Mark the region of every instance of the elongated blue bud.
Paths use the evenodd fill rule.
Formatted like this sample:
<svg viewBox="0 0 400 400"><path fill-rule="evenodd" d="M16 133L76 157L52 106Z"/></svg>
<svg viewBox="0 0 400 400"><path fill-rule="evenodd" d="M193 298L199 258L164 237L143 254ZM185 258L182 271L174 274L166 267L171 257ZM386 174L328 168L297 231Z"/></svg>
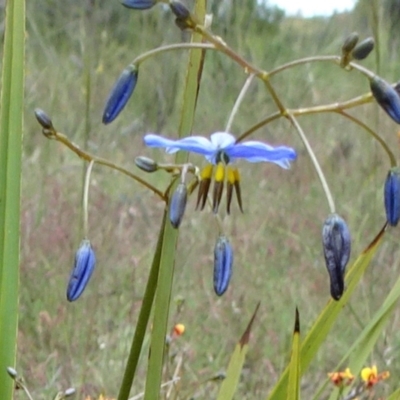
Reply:
<svg viewBox="0 0 400 400"><path fill-rule="evenodd" d="M400 168L394 166L388 173L385 184L384 189L384 200L387 222L392 226L397 226L400 218Z"/></svg>
<svg viewBox="0 0 400 400"><path fill-rule="evenodd" d="M88 283L91 276L95 267L96 260L94 252L92 248L89 240L83 240L77 252L76 252L74 265L69 281L67 289L67 299L71 302L76 300L80 297Z"/></svg>
<svg viewBox="0 0 400 400"><path fill-rule="evenodd" d="M378 103L384 110L396 123L400 124L400 97L396 90L387 82L378 76L374 76L370 81L370 85L372 93Z"/></svg>
<svg viewBox="0 0 400 400"><path fill-rule="evenodd" d="M175 191L172 196L170 204L169 213L170 222L174 228L178 228L181 222L185 211L187 200L187 188L184 183L180 183L177 187Z"/></svg>
<svg viewBox="0 0 400 400"><path fill-rule="evenodd" d="M224 236L219 236L216 243L214 251L214 288L215 292L218 296L222 296L227 289L231 278L232 273L233 259L233 250L231 245L228 239Z"/></svg>
<svg viewBox="0 0 400 400"><path fill-rule="evenodd" d="M138 76L138 68L134 65L129 65L121 74L112 89L106 102L103 114L103 118L102 120L104 124L108 124L112 122L119 114L125 106L130 98L135 88L137 82Z"/></svg>
<svg viewBox="0 0 400 400"><path fill-rule="evenodd" d="M340 299L344 290L344 277L346 266L350 258L351 242L350 232L346 223L338 214L331 214L325 221L322 232L322 241L326 265L330 278L330 284L331 296L336 300Z"/></svg>
<svg viewBox="0 0 400 400"><path fill-rule="evenodd" d="M373 38L369 37L358 44L351 53L353 58L357 60L362 60L364 59L371 53L374 48L375 42Z"/></svg>
<svg viewBox="0 0 400 400"><path fill-rule="evenodd" d="M121 4L126 7L132 9L143 10L151 8L155 5L157 1L155 0L123 0Z"/></svg>

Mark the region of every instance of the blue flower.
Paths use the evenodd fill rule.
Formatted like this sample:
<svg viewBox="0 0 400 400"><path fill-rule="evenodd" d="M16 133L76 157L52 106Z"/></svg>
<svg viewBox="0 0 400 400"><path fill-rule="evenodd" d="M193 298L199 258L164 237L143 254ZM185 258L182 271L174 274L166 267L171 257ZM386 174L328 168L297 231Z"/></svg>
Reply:
<svg viewBox="0 0 400 400"><path fill-rule="evenodd" d="M92 248L89 240L83 240L80 246L75 255L75 260L74 265L69 281L67 289L67 299L71 302L76 300L80 297L87 285L95 267L96 261L95 253Z"/></svg>
<svg viewBox="0 0 400 400"><path fill-rule="evenodd" d="M174 153L180 150L191 152L203 155L211 164L217 164L222 161L227 164L237 159L241 158L251 162L272 162L286 169L290 167L290 161L296 159L296 153L294 149L284 146L275 147L259 141L250 141L236 143L236 138L229 133L223 132L216 132L211 135L210 139L200 136L191 136L176 140L169 139L155 134L149 134L145 135L144 140L145 144L150 147L158 147L165 148L167 153Z"/></svg>
<svg viewBox="0 0 400 400"><path fill-rule="evenodd" d="M235 190L237 201L242 212L243 212L240 186L240 177L239 172L236 167L226 166L237 159L244 159L250 162L272 162L286 169L290 167L290 161L296 159L296 154L295 150L289 147L283 146L274 147L265 143L258 141L237 142L235 137L229 133L225 132L216 132L211 135L210 139L200 136L192 136L176 140L169 139L155 134L149 134L145 135L144 140L145 144L150 147L158 147L165 148L167 153L174 153L181 150L195 153L203 155L210 163L201 171L197 202L196 208L203 209L206 203L213 173L215 169L213 192L212 200L214 213L218 212L219 205L222 197L225 181L227 186L227 212L229 215L233 190Z"/></svg>

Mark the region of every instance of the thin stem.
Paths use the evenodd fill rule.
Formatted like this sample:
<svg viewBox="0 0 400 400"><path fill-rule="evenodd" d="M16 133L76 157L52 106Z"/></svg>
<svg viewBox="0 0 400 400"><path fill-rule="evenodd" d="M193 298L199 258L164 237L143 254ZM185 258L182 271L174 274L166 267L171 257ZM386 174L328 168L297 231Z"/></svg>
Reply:
<svg viewBox="0 0 400 400"><path fill-rule="evenodd" d="M236 143L237 143L243 140L259 129L271 122L275 120L280 118L282 116L280 112L275 112L275 113L262 120L248 129L237 138Z"/></svg>
<svg viewBox="0 0 400 400"><path fill-rule="evenodd" d="M133 60L132 63L137 66L146 60L152 57L162 53L176 50L193 49L201 49L221 51L221 49L216 48L213 44L201 43L180 43L178 44L173 44L159 47L148 51L140 55Z"/></svg>
<svg viewBox="0 0 400 400"><path fill-rule="evenodd" d="M312 107L295 109L288 109L287 113L295 116L299 116L319 113L328 112L340 112L346 109L352 108L360 105L370 103L373 99L372 95L370 92L341 103L335 103L324 105ZM259 129L271 122L283 116L280 112L275 112L269 116L254 125L240 135L236 142L239 142L243 140Z"/></svg>
<svg viewBox="0 0 400 400"><path fill-rule="evenodd" d="M15 382L17 387L22 388L22 389L25 393L29 400L33 400L33 399L28 389L21 379L16 379Z"/></svg>
<svg viewBox="0 0 400 400"><path fill-rule="evenodd" d="M380 144L384 150L387 154L390 160L391 167L395 167L397 164L396 159L393 153L389 148L387 144L382 137L367 125L355 117L341 110L335 112L349 119L363 128L375 138Z"/></svg>
<svg viewBox="0 0 400 400"><path fill-rule="evenodd" d="M128 176L141 184L152 191L154 193L162 200L166 203L167 199L162 192L138 176L132 173L124 168L113 163L107 160L93 155L81 149L75 144L69 140L67 136L61 133L54 130L49 131L47 130L42 130L47 138L59 141L75 153L81 158L89 162L93 160L97 164L106 166L110 168L118 171Z"/></svg>
<svg viewBox="0 0 400 400"><path fill-rule="evenodd" d="M285 70L299 65L316 62L331 62L340 66L341 56L329 55L331 56L318 56L308 57L292 61L288 63L282 65L270 71L268 74L270 77ZM351 70L347 67L349 67L356 70L364 75L369 78L372 78L376 74L364 67L354 62L350 62L346 67L347 70Z"/></svg>
<svg viewBox="0 0 400 400"><path fill-rule="evenodd" d="M304 132L299 124L297 120L292 114L288 114L288 118L290 119L297 131L308 153L316 171L326 196L329 206L331 213L335 213L335 206L332 195L327 182L325 178L324 174L308 140Z"/></svg>
<svg viewBox="0 0 400 400"><path fill-rule="evenodd" d="M251 64L242 57L226 44L223 39L209 31L203 26L197 24L194 28L194 30L202 35L206 39L210 42L214 44L214 46L222 51L241 66L242 66L246 73L253 74L262 80L265 84L278 108L283 115L286 115L286 110L275 91L272 85L269 81L269 73Z"/></svg>
<svg viewBox="0 0 400 400"><path fill-rule="evenodd" d="M93 158L89 163L89 164L86 170L84 185L83 192L83 234L85 239L89 238L88 237L88 199L89 193L90 177L95 160L94 162Z"/></svg>
<svg viewBox="0 0 400 400"><path fill-rule="evenodd" d="M249 88L255 76L254 74L250 74L247 78L237 98L235 103L228 120L225 130L225 132L230 132L234 117L235 117L240 106L243 100L245 95Z"/></svg>
<svg viewBox="0 0 400 400"><path fill-rule="evenodd" d="M270 77L287 69L300 65L315 62L333 62L339 64L341 58L338 56L314 56L312 57L308 57L289 62L289 63L284 64L270 71L269 74Z"/></svg>

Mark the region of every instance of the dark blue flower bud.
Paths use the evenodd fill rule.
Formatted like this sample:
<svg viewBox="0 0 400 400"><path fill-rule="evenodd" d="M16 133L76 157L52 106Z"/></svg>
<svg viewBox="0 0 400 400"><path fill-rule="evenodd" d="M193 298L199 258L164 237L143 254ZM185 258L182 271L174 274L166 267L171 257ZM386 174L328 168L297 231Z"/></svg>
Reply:
<svg viewBox="0 0 400 400"><path fill-rule="evenodd" d="M103 118L102 120L104 124L111 123L119 114L126 105L134 90L137 82L138 76L138 68L134 65L129 65L121 74L112 89L107 100L103 114Z"/></svg>
<svg viewBox="0 0 400 400"><path fill-rule="evenodd" d="M359 36L357 32L353 32L347 37L342 46L342 50L343 54L347 54L351 52L353 50L357 43L359 39Z"/></svg>
<svg viewBox="0 0 400 400"><path fill-rule="evenodd" d="M400 124L400 97L396 90L388 83L378 76L374 76L370 81L370 85L372 93L378 103L384 110L396 123Z"/></svg>
<svg viewBox="0 0 400 400"><path fill-rule="evenodd" d="M184 20L190 17L190 12L185 5L178 1L171 1L170 4L170 8L171 10L179 20Z"/></svg>
<svg viewBox="0 0 400 400"><path fill-rule="evenodd" d="M233 250L231 245L228 239L224 236L219 236L216 243L214 251L214 288L215 292L218 296L222 296L227 289L231 278L232 272L233 258Z"/></svg>
<svg viewBox="0 0 400 400"><path fill-rule="evenodd" d="M361 42L356 46L352 52L352 57L357 60L362 60L366 58L372 51L374 47L375 43L374 38L370 37Z"/></svg>
<svg viewBox="0 0 400 400"><path fill-rule="evenodd" d="M397 226L398 222L400 218L400 168L394 166L388 173L385 184L384 189L384 200L387 222L392 226Z"/></svg>
<svg viewBox="0 0 400 400"><path fill-rule="evenodd" d="M123 0L121 4L126 7L128 8L140 10L148 9L152 7L156 4L157 0Z"/></svg>
<svg viewBox="0 0 400 400"><path fill-rule="evenodd" d="M158 164L153 160L147 157L143 156L139 156L135 158L135 163L137 167L144 171L149 173L157 171L158 167Z"/></svg>
<svg viewBox="0 0 400 400"><path fill-rule="evenodd" d="M184 183L180 183L177 187L175 191L172 196L170 204L169 213L170 222L174 228L178 228L181 222L185 211L187 200L187 188Z"/></svg>
<svg viewBox="0 0 400 400"><path fill-rule="evenodd" d="M39 123L44 129L48 129L50 130L54 129L53 126L52 122L50 118L42 109L37 108L34 110L35 116L36 118Z"/></svg>
<svg viewBox="0 0 400 400"><path fill-rule="evenodd" d="M338 214L331 214L325 221L322 232L322 241L326 265L330 278L330 284L331 296L336 300L340 299L344 290L344 277L346 266L350 258L351 242L350 232L346 223Z"/></svg>
<svg viewBox="0 0 400 400"><path fill-rule="evenodd" d="M76 300L80 297L88 283L91 276L95 267L96 260L94 252L92 248L89 240L83 240L77 252L76 252L74 265L69 281L67 289L67 299L71 302Z"/></svg>

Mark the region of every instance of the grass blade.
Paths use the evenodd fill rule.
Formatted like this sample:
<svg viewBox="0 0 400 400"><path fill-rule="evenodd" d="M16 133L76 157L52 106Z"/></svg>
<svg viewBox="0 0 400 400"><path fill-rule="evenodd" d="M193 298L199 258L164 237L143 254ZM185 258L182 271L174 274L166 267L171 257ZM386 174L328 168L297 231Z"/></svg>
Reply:
<svg viewBox="0 0 400 400"><path fill-rule="evenodd" d="M0 125L0 344L0 399L8 400L12 398L14 382L7 376L6 367L15 365L18 312L19 256L20 193L22 140L22 135L24 84L25 28L25 0L8 0L6 6L5 35L4 39L3 58Z"/></svg>
<svg viewBox="0 0 400 400"><path fill-rule="evenodd" d="M239 382L242 369L248 349L248 344L251 332L251 328L260 305L260 303L258 303L246 329L237 345L236 346L229 363L226 377L222 383L216 400L231 400L235 394L237 386Z"/></svg>
<svg viewBox="0 0 400 400"><path fill-rule="evenodd" d="M292 350L291 359L289 367L289 373L287 395L287 400L298 400L300 397L300 319L298 310L296 307L296 312L294 330L293 335Z"/></svg>
<svg viewBox="0 0 400 400"><path fill-rule="evenodd" d="M178 230L173 228L171 224L167 223L165 227L161 258L160 269L156 294L150 356L146 380L145 395L144 400L155 400L159 398L162 379L163 366L165 349L165 340L167 332L170 302L173 279L176 247L178 236ZM181 118L179 130L179 137L189 136L192 129L201 75L203 55L202 50L193 50L190 52L185 87L183 97L183 102ZM204 20L206 9L206 0L196 0L196 16L200 21ZM187 159L186 153L178 153L176 157L176 163L184 163ZM201 35L193 33L192 38L192 42L201 42Z"/></svg>
<svg viewBox="0 0 400 400"><path fill-rule="evenodd" d="M141 307L129 356L118 398L118 400L128 400L133 380L139 360L144 339L156 291L158 277L160 266L161 253L164 236L164 233L167 219L166 216L166 211L164 214L161 226L155 253L154 256Z"/></svg>

